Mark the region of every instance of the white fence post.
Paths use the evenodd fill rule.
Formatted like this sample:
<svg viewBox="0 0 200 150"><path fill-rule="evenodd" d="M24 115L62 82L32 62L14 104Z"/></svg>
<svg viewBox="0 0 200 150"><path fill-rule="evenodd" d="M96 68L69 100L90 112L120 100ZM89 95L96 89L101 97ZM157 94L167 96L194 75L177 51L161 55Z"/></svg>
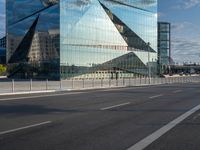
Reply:
<svg viewBox="0 0 200 150"><path fill-rule="evenodd" d="M15 91L14 79L12 79L12 93L16 92Z"/></svg>
<svg viewBox="0 0 200 150"><path fill-rule="evenodd" d="M46 79L46 90L48 90L48 79Z"/></svg>
<svg viewBox="0 0 200 150"><path fill-rule="evenodd" d="M30 79L30 91L32 91L32 79Z"/></svg>

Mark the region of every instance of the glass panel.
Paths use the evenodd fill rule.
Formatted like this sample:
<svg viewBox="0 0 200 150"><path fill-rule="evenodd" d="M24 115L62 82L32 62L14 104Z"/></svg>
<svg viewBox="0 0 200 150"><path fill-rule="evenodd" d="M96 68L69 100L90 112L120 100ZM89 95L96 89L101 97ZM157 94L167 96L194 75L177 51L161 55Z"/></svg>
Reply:
<svg viewBox="0 0 200 150"><path fill-rule="evenodd" d="M13 1L9 0L5 2L7 2L7 16L9 16L7 19L7 30L8 52L8 61L10 61L8 70L11 77L22 78L40 78L59 79L60 75L59 66L60 37L59 26L60 9L57 0L51 0L47 1L39 0L17 0ZM16 57L21 56L18 58Z"/></svg>
<svg viewBox="0 0 200 150"><path fill-rule="evenodd" d="M156 62L157 55L156 50L157 52L157 0L150 4L148 4L140 0L134 2L132 1L122 1L114 2L103 0L99 1L95 0L86 1L88 0L60 0L60 33L61 41L60 54L61 56L60 61L62 77L65 78L113 78L120 74L120 77L132 77L138 74L147 74L147 67L148 61ZM115 14L121 21L112 18ZM140 49L137 48L138 43L141 43ZM104 5L111 11L111 12L105 9ZM151 51L149 56L147 51ZM150 42L150 48L147 43Z"/></svg>
<svg viewBox="0 0 200 150"><path fill-rule="evenodd" d="M157 51L157 14L156 12L154 13L139 9L130 7L129 6L121 5L117 3L114 6L112 2L104 0L101 0L102 3L114 14L121 20L134 32L142 39L147 43L149 42L153 50ZM141 3L140 4L143 2L141 1L137 3ZM134 2L136 3L138 2Z"/></svg>

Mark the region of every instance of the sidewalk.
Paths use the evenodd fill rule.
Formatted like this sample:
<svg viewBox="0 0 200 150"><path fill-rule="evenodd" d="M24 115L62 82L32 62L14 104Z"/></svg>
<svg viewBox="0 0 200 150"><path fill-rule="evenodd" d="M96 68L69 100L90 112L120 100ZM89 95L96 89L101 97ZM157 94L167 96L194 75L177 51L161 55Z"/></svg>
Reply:
<svg viewBox="0 0 200 150"><path fill-rule="evenodd" d="M82 90L92 89L111 88L134 86L146 86L151 85L166 84L181 83L200 82L200 76L191 76L189 77L180 77L160 78L150 78L152 79L146 78L130 78L114 80L104 79L96 79L72 80L52 81L47 81L49 80L44 81L24 80L16 80L4 79L0 79L0 95L5 95L22 94L39 93L43 93L61 91Z"/></svg>

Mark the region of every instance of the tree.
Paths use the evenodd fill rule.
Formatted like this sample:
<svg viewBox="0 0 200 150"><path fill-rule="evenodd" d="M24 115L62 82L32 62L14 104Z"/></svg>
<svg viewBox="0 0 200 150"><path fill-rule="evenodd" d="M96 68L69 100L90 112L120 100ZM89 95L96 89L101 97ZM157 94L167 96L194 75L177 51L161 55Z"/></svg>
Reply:
<svg viewBox="0 0 200 150"><path fill-rule="evenodd" d="M0 76L1 76L6 74L6 66L0 64Z"/></svg>

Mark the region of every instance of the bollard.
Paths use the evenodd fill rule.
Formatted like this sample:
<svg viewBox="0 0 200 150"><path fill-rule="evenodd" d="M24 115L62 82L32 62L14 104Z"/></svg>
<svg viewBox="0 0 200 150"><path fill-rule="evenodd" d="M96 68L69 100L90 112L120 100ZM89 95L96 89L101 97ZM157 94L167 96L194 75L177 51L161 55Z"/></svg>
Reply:
<svg viewBox="0 0 200 150"><path fill-rule="evenodd" d="M94 81L95 79L93 77L92 83L92 87L94 87Z"/></svg>
<svg viewBox="0 0 200 150"><path fill-rule="evenodd" d="M82 81L83 79L83 88L85 88L85 82L83 77Z"/></svg>
<svg viewBox="0 0 200 150"><path fill-rule="evenodd" d="M72 85L71 86L73 90L74 88L74 79L72 77Z"/></svg>
<svg viewBox="0 0 200 150"><path fill-rule="evenodd" d="M32 91L32 79L30 79L30 91Z"/></svg>
<svg viewBox="0 0 200 150"><path fill-rule="evenodd" d="M147 77L145 75L145 86L147 83Z"/></svg>
<svg viewBox="0 0 200 150"><path fill-rule="evenodd" d="M149 83L147 84L151 85L151 77L147 78L149 79Z"/></svg>
<svg viewBox="0 0 200 150"><path fill-rule="evenodd" d="M60 90L62 90L62 80L60 80Z"/></svg>
<svg viewBox="0 0 200 150"><path fill-rule="evenodd" d="M46 79L46 90L48 90L48 79Z"/></svg>
<svg viewBox="0 0 200 150"><path fill-rule="evenodd" d="M103 87L103 79L101 79L101 87Z"/></svg>
<svg viewBox="0 0 200 150"><path fill-rule="evenodd" d="M111 87L111 79L109 79L109 87Z"/></svg>
<svg viewBox="0 0 200 150"><path fill-rule="evenodd" d="M14 83L14 79L12 79L12 93L16 92L15 91Z"/></svg>
<svg viewBox="0 0 200 150"><path fill-rule="evenodd" d="M138 77L134 78L134 86L137 86L137 78Z"/></svg>

